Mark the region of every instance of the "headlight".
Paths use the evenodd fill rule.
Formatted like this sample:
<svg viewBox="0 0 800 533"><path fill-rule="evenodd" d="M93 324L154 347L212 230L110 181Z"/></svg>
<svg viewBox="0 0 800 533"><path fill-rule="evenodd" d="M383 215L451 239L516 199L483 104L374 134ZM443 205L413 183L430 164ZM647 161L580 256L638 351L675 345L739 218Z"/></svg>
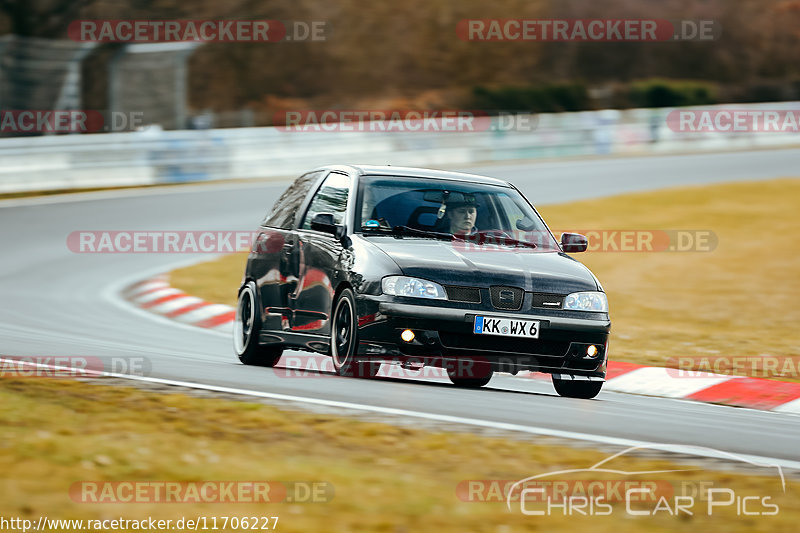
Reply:
<svg viewBox="0 0 800 533"><path fill-rule="evenodd" d="M403 276L389 276L382 279L382 289L383 293L388 295L435 299L446 299L445 292L442 286L436 283L421 279Z"/></svg>
<svg viewBox="0 0 800 533"><path fill-rule="evenodd" d="M600 312L608 312L608 304L606 295L602 292L579 292L570 294L566 298L564 304L563 309L568 310L574 310Z"/></svg>

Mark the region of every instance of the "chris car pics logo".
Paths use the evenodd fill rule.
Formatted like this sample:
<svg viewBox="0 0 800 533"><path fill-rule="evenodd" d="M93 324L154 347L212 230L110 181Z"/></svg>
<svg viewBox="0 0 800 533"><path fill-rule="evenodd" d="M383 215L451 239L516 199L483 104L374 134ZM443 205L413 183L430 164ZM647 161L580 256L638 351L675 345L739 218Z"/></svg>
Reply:
<svg viewBox="0 0 800 533"><path fill-rule="evenodd" d="M786 484L782 469L779 465L753 459L731 453L698 446L652 444L631 447L610 456L587 468L557 470L527 477L503 486L507 508L531 517L564 516L604 516L622 514L634 517L711 515L732 512L739 516L757 517L778 515L780 509L775 500L776 495L786 493ZM698 480L696 473L690 478L685 476L685 472L702 472L703 468L686 468L655 470L629 471L614 467L609 463L627 454L642 450L676 451L742 463L776 472L778 479L772 494L761 494L717 481ZM474 487L475 494L480 494L479 487Z"/></svg>

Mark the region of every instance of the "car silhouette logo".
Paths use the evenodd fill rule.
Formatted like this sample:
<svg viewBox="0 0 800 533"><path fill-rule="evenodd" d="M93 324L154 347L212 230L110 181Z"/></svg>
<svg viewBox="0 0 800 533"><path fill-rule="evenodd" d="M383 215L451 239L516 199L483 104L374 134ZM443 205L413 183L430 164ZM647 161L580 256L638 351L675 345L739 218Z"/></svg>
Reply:
<svg viewBox="0 0 800 533"><path fill-rule="evenodd" d="M515 491L524 491L524 485L529 482L544 479L553 476L586 472L632 476L643 474L651 474L698 471L702 468L687 468L663 470L633 471L627 471L614 468L609 468L607 464L617 458L639 450L655 450L672 453L686 453L700 457L706 457L748 464L756 467L776 469L780 482L782 492L786 494L786 483L783 468L778 464L767 462L759 458L740 455L734 453L701 446L673 444L649 443L645 444L632 446L615 453L587 468L569 469L548 472L527 477L515 482L509 487L506 497L507 510L512 511L511 501Z"/></svg>

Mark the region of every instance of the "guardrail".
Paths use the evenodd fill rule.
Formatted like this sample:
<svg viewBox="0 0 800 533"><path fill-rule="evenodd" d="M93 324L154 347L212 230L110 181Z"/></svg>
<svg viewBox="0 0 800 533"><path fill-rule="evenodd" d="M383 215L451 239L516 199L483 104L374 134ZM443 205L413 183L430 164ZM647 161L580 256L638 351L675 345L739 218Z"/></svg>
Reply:
<svg viewBox="0 0 800 533"><path fill-rule="evenodd" d="M672 109L610 110L531 116L531 131L506 131L495 117L487 131L457 132L418 131L388 132L292 132L273 127L170 131L150 129L125 133L79 134L0 139L0 193L39 190L123 186L296 175L315 166L336 163L386 164L412 166L464 165L489 161L615 154L653 154L799 145L800 135L790 132L691 133L672 131L665 120ZM800 102L712 106L695 109L799 110Z"/></svg>

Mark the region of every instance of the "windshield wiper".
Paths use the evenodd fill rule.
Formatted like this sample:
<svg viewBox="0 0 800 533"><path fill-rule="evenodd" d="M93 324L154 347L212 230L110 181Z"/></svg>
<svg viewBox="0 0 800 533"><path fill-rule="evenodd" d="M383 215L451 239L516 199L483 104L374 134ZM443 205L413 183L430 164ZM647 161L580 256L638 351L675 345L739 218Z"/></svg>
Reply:
<svg viewBox="0 0 800 533"><path fill-rule="evenodd" d="M450 241L453 240L453 235L448 233L444 233L414 228L402 225L392 227L391 232L396 235L408 235L413 236L428 237L437 239Z"/></svg>
<svg viewBox="0 0 800 533"><path fill-rule="evenodd" d="M401 235L426 237L449 241L456 240L465 240L477 245L490 244L519 247L538 248L537 244L527 241L521 241L508 236L499 236L491 232L479 232L472 234L454 234L420 229L402 225L398 225L391 228L383 226L379 227L362 227L362 232L367 233L371 232L385 234Z"/></svg>
<svg viewBox="0 0 800 533"><path fill-rule="evenodd" d="M510 238L501 239L500 244L509 246L522 247L532 248L536 248L539 246L533 242L525 241L521 241L516 239Z"/></svg>
<svg viewBox="0 0 800 533"><path fill-rule="evenodd" d="M487 244L519 247L538 248L538 244L528 241L522 241L506 235L498 235L493 232L478 232L471 235L467 234L463 235L455 235L455 238L465 240L475 244L482 245Z"/></svg>

